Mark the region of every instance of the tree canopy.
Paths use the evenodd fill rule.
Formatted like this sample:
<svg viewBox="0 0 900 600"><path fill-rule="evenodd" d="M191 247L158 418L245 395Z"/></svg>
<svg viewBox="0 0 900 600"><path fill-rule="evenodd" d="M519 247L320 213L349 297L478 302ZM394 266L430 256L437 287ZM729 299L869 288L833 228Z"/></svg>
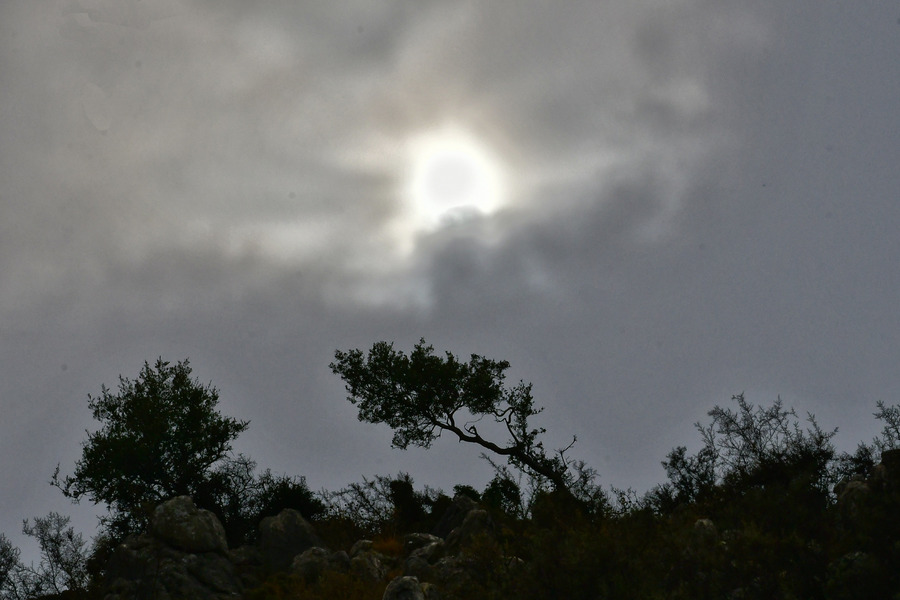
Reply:
<svg viewBox="0 0 900 600"><path fill-rule="evenodd" d="M529 420L544 409L534 407L531 384L522 382L510 388L504 385L508 362L492 360L473 353L465 363L448 351L441 357L422 338L409 355L394 349L392 342L376 342L366 354L360 349L335 352L335 359L329 367L345 381L349 401L359 408L358 418L365 422L386 424L394 430L392 445L403 450L411 445L427 448L444 432L453 433L460 441L475 444L507 459L516 467L549 480L557 490L569 490L568 465L562 449L557 456L548 456L539 437L546 430L530 426ZM504 443L497 443L482 436L477 426L485 418L502 427L508 437Z"/></svg>
<svg viewBox="0 0 900 600"><path fill-rule="evenodd" d="M219 399L217 389L191 378L191 369L187 360L172 364L159 358L153 366L146 362L135 380L120 377L117 394L103 385L99 396L89 396L89 406L95 419L102 424L101 429L89 434L73 474L59 481L58 470L53 479L66 496L76 500L86 497L92 502L106 504L111 513L107 523L116 533L128 533L145 524L150 511L160 502L178 495L201 496L208 493L212 468L229 454L233 440L248 427L248 422L222 416L216 409Z"/></svg>

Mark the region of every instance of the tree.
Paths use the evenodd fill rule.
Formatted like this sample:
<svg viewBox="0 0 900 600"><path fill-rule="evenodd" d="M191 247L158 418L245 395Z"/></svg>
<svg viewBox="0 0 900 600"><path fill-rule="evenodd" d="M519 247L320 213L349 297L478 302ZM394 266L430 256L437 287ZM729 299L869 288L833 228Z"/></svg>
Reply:
<svg viewBox="0 0 900 600"><path fill-rule="evenodd" d="M267 469L259 474L255 474L256 462L242 454L224 460L209 475L208 483L200 495L194 497L195 504L213 511L223 523L230 547L254 542L258 524L264 517L274 515L286 508L298 510L306 519L314 519L325 511L324 503L310 490L304 477L292 477L285 474L278 475Z"/></svg>
<svg viewBox="0 0 900 600"><path fill-rule="evenodd" d="M34 517L32 526L27 519L23 523L23 533L37 540L40 551L40 561L38 565L23 565L19 559L20 553L4 535L0 534L0 600L23 600L61 594L64 590L76 595L87 590L89 577L87 567L88 554L85 548L86 544L82 535L69 526L70 518L51 511L46 517Z"/></svg>
<svg viewBox="0 0 900 600"><path fill-rule="evenodd" d="M650 499L660 510L666 511L678 505L727 498L730 504L734 497L755 498L759 493L771 496L781 503L788 493L796 502L791 508L813 507L818 510L826 506L833 481L832 467L835 451L831 441L837 430L823 431L812 414L807 416L807 426L803 428L795 411L785 408L780 398L768 407L753 405L740 394L732 397L737 409L716 406L708 414L713 420L707 425L696 423L703 445L696 455L689 456L684 445L671 450L663 464L670 482L651 490ZM777 516L785 517L789 512L780 509ZM770 522L778 519L773 515Z"/></svg>
<svg viewBox="0 0 900 600"><path fill-rule="evenodd" d="M449 351L441 358L422 338L408 356L388 342L377 342L366 355L359 348L345 352L338 350L330 368L345 381L349 401L359 407L359 420L371 423L385 423L394 430L392 446L406 450L410 445L428 448L444 432L452 433L462 442L473 443L507 459L513 466L550 481L557 490L569 491L568 461L564 453L572 446L558 451L558 456L548 457L538 437L546 431L542 428L532 428L528 421L543 410L535 407L531 393L532 385L521 382L513 387L504 387L505 372L510 366L507 361L495 361L472 353L469 362L461 362ZM509 438L503 445L482 436L475 425L487 417L504 430Z"/></svg>
<svg viewBox="0 0 900 600"><path fill-rule="evenodd" d="M151 511L160 502L179 495L203 496L208 494L214 467L224 461L231 450L231 442L248 427L248 422L221 416L216 409L219 399L217 389L192 379L188 359L173 365L159 358L152 367L146 362L135 381L120 376L118 394L102 385L100 396L89 396L89 405L94 417L103 427L88 436L73 475L59 480L59 467L52 480L64 493L77 502L84 497L95 503L104 503L111 513L102 521L116 538L146 526Z"/></svg>

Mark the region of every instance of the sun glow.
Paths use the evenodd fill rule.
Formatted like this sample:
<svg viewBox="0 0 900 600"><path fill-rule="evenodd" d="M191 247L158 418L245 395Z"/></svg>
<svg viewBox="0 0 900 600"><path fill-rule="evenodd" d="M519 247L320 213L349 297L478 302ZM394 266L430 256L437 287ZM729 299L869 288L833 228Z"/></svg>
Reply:
<svg viewBox="0 0 900 600"><path fill-rule="evenodd" d="M405 194L417 227L432 230L470 218L492 214L505 203L505 189L503 171L499 161L487 147L473 136L455 128L444 128L414 137L408 144L408 162L409 166Z"/></svg>

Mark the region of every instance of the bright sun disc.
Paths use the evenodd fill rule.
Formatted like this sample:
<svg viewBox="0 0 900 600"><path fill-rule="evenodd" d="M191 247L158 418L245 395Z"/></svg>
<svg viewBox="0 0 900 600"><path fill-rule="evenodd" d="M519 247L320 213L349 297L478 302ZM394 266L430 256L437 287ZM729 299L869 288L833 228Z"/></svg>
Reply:
<svg viewBox="0 0 900 600"><path fill-rule="evenodd" d="M498 162L486 147L471 136L459 131L446 129L416 137L410 144L410 161L411 169L408 182L408 197L417 222L427 228L434 228L475 215L487 215L498 209L503 202L503 175Z"/></svg>

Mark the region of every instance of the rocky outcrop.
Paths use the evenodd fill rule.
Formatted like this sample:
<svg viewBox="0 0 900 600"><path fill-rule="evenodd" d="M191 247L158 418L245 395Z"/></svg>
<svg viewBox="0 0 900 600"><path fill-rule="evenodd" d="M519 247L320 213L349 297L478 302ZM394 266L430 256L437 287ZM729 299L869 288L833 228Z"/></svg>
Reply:
<svg viewBox="0 0 900 600"><path fill-rule="evenodd" d="M197 553L215 552L226 554L228 549L224 528L213 513L196 507L190 497L182 495L156 507L151 523L151 532L155 538L172 547L188 553Z"/></svg>
<svg viewBox="0 0 900 600"><path fill-rule="evenodd" d="M276 516L264 519L260 525L259 544L229 551L223 526L212 512L197 508L188 496L172 498L156 508L147 533L127 538L113 553L106 570L106 600L144 599L165 600L193 599L200 600L220 600L241 598L244 590L257 586L269 572L290 568L307 578L314 578L326 569L349 570L351 561L345 552L332 554L323 548L311 525L296 511L288 509Z"/></svg>
<svg viewBox="0 0 900 600"><path fill-rule="evenodd" d="M294 557L313 547L323 547L324 545L315 532L311 524L306 521L298 511L291 509L286 509L276 516L263 518L259 527L259 540L258 547L266 567L275 570L284 570L292 564Z"/></svg>
<svg viewBox="0 0 900 600"><path fill-rule="evenodd" d="M488 514L467 497L458 496L443 520L443 529L452 525L444 537L425 533L414 533L403 536L400 556L381 554L371 540L360 540L347 552L341 550L334 552L326 548L312 526L296 510L286 509L276 516L264 518L260 524L257 544L229 550L222 525L211 512L197 508L188 496L171 499L156 508L148 532L127 538L114 552L108 564L105 600L181 600L234 600L242 597L245 591L256 587L274 572L286 572L312 584L327 572L348 573L353 577L374 583L384 582L389 572L402 573L388 584L383 597L392 600L439 600L442 587L459 593L471 581L472 559L465 554L473 544L496 543L495 526Z"/></svg>
<svg viewBox="0 0 900 600"><path fill-rule="evenodd" d="M453 498L452 503L440 520L432 533L441 538L445 538L456 528L460 526L468 513L472 510L478 508L477 503L466 495L458 494Z"/></svg>
<svg viewBox="0 0 900 600"><path fill-rule="evenodd" d="M114 552L106 570L107 586L105 600L144 599L175 600L179 599L220 600L240 598L243 586L228 555L223 526L209 511L197 509L189 497L178 497L160 505L154 512L148 533L127 538Z"/></svg>

